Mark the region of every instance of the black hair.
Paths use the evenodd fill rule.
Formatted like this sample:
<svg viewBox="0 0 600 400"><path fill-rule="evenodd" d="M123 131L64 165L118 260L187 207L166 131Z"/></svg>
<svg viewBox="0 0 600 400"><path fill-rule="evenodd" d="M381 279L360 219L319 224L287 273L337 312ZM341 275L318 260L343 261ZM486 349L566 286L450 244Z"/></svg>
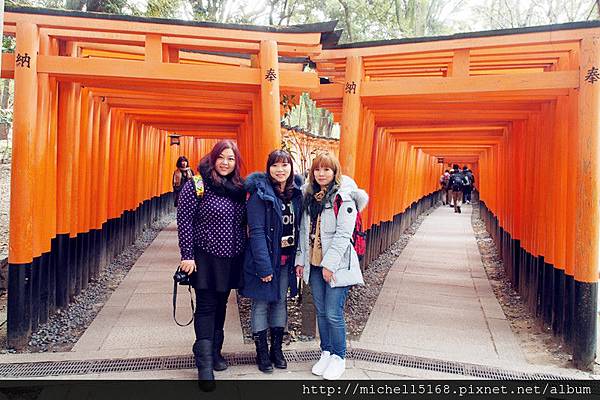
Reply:
<svg viewBox="0 0 600 400"><path fill-rule="evenodd" d="M180 156L177 160L176 165L177 168L182 168L182 162L185 161L188 163L188 167L189 167L189 163L188 159L184 156Z"/></svg>
<svg viewBox="0 0 600 400"><path fill-rule="evenodd" d="M294 173L293 160L290 154L286 150L278 149L271 152L268 157L266 167L266 174L278 197L285 201L289 201L293 196ZM278 162L290 163L290 174L285 183L284 189L282 190L280 185L272 177L270 173L270 167Z"/></svg>
<svg viewBox="0 0 600 400"><path fill-rule="evenodd" d="M198 171L202 176L204 180L208 179L211 184L215 187L225 187L228 191L236 192L236 196L240 193L245 194L244 181L240 173L243 163L239 150L235 142L231 140L221 140L215 144L210 152L201 159L198 167ZM235 166L233 171L226 177L221 176L216 170L215 166L219 156L225 149L232 149L235 159Z"/></svg>

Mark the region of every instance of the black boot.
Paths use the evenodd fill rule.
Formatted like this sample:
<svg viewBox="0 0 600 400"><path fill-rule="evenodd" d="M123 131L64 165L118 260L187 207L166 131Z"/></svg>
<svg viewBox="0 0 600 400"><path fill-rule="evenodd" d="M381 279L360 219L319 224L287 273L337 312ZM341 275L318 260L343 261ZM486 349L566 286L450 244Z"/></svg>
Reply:
<svg viewBox="0 0 600 400"><path fill-rule="evenodd" d="M193 350L195 361L198 371L198 383L201 390L206 391L212 391L215 387L213 369L213 344L211 340L205 339L196 341L193 346Z"/></svg>
<svg viewBox="0 0 600 400"><path fill-rule="evenodd" d="M275 368L282 369L287 369L287 363L284 357L282 350L282 344L284 332L284 327L275 327L270 329L271 341L270 358Z"/></svg>
<svg viewBox="0 0 600 400"><path fill-rule="evenodd" d="M213 345L213 369L216 371L222 371L227 369L228 365L221 353L222 348L224 340L224 331L220 330L215 332L214 336Z"/></svg>
<svg viewBox="0 0 600 400"><path fill-rule="evenodd" d="M271 362L269 358L268 350L267 335L267 329L253 334L253 338L256 346L256 351L257 353L256 358L256 362L259 370L265 373L273 373L273 368Z"/></svg>

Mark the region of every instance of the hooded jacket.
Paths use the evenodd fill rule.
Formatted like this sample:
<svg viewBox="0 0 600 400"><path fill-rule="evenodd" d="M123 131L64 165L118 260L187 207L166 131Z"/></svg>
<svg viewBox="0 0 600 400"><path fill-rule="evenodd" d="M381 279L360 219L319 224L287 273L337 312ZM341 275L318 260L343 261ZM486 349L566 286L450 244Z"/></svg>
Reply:
<svg viewBox="0 0 600 400"><path fill-rule="evenodd" d="M249 234L249 239L244 262L244 287L240 292L242 296L272 302L279 300L279 281L281 273L287 273L292 296L297 295L297 287L294 269L294 256L289 260L286 268L280 267L281 247L281 241L283 233L282 210L282 200L276 195L275 191L266 174L258 172L250 175L245 182L245 188L250 195L247 202L247 211ZM299 239L300 220L302 216L302 193L300 188L303 178L296 174L294 181L294 192L292 200L295 219L294 223L295 239L291 254L296 254L296 245ZM273 279L269 282L264 282L260 279L273 274Z"/></svg>
<svg viewBox="0 0 600 400"><path fill-rule="evenodd" d="M333 287L347 286L364 283L357 254L351 241L356 221L357 213L366 207L368 200L368 195L364 190L360 189L352 178L344 175L338 190L330 196L322 211L320 228L323 257L321 265L334 273L334 279L329 285ZM308 285L310 274L310 251L309 238L311 222L309 212L305 209L300 228L300 238L296 258L296 265L304 266L303 279ZM336 218L334 211L333 204L337 195L341 197L342 201ZM303 192L305 192L307 185L303 185Z"/></svg>

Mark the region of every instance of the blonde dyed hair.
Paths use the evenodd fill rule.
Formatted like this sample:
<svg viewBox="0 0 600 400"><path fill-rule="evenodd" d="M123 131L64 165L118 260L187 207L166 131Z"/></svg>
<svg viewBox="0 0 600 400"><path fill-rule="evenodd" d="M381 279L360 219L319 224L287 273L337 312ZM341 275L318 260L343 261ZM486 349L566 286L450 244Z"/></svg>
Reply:
<svg viewBox="0 0 600 400"><path fill-rule="evenodd" d="M341 166L339 161L337 157L333 154L328 152L324 152L317 155L313 161L310 169L308 178L310 183L307 187L307 194L310 195L314 194L314 186L319 187L319 184L316 182L314 174L315 170L321 167L329 168L334 171L334 178L335 184L339 186L341 184L342 176Z"/></svg>

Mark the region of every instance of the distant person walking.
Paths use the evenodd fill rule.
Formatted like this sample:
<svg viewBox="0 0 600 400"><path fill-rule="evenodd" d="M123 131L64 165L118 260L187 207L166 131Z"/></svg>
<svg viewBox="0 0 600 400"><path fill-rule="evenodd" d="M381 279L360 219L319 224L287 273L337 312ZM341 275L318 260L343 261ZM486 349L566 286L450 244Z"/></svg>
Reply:
<svg viewBox="0 0 600 400"><path fill-rule="evenodd" d="M463 194L463 190L465 182L464 176L458 165L454 163L453 169L450 173L450 185L452 192L452 200L454 207L455 213L461 213L461 207Z"/></svg>
<svg viewBox="0 0 600 400"><path fill-rule="evenodd" d="M443 205L445 205L449 203L448 189L450 174L449 175L449 170L445 170L443 174L440 177L439 184L440 182L440 189L442 192L442 201Z"/></svg>
<svg viewBox="0 0 600 400"><path fill-rule="evenodd" d="M474 176L471 170L465 165L464 167L463 165L463 173L465 180L465 184L463 188L463 196L465 204L470 204L471 202L471 196L474 185Z"/></svg>
<svg viewBox="0 0 600 400"><path fill-rule="evenodd" d="M172 185L174 193L174 206L177 207L178 205L179 195L183 187L188 180L192 179L194 174L189 165L188 159L184 156L180 156L177 161L176 164L177 169L174 172L172 178Z"/></svg>

